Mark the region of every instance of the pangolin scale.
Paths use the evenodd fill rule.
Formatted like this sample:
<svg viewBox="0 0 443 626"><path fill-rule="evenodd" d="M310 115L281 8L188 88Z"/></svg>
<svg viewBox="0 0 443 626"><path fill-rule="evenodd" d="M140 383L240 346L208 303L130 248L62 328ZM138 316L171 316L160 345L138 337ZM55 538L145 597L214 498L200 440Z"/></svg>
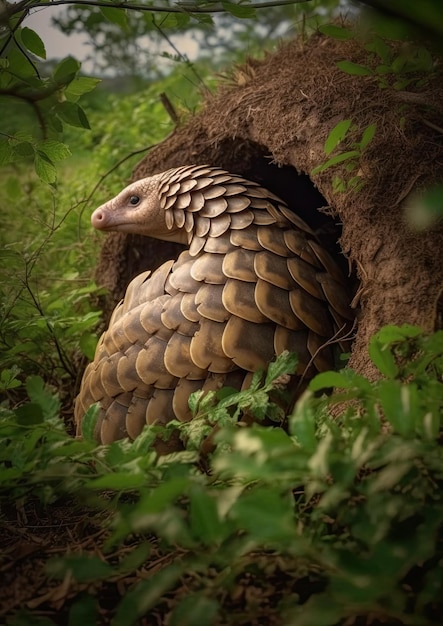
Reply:
<svg viewBox="0 0 443 626"><path fill-rule="evenodd" d="M298 352L299 362L295 378L310 379L316 372L334 368L334 357L328 341L340 330L345 333L353 319L346 282L336 262L318 242L313 231L276 196L253 182L212 166L183 166L132 183L113 199L95 210L91 218L93 226L101 230L134 233L188 244L188 249L153 272L143 272L129 284L124 299L116 306L107 329L100 338L93 361L86 368L75 406L75 419L80 433L83 415L92 403L99 402L100 408L96 431L97 439L105 444L126 437L135 439L146 424L165 423L173 419L187 421L192 417L188 404L189 395L196 390L217 390L224 386L243 388L248 386L253 372L266 366L275 356L286 350Z"/></svg>

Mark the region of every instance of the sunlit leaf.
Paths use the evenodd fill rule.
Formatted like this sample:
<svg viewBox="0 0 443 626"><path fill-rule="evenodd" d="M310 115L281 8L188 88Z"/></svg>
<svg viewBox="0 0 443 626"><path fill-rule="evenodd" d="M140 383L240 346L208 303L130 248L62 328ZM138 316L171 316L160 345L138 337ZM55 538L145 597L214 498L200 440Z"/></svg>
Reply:
<svg viewBox="0 0 443 626"><path fill-rule="evenodd" d="M315 175L316 174L328 169L328 168L359 156L359 151L354 150L348 151L335 156L328 160L324 163L319 165L312 169L311 174Z"/></svg>
<svg viewBox="0 0 443 626"><path fill-rule="evenodd" d="M45 140L38 143L37 145L39 152L43 152L51 161L59 161L71 156L71 152L68 146L65 144L55 140Z"/></svg>
<svg viewBox="0 0 443 626"><path fill-rule="evenodd" d="M322 33L326 35L335 39L342 40L346 40L353 39L354 35L352 31L346 28L342 27L332 24L327 24L319 26L318 30Z"/></svg>
<svg viewBox="0 0 443 626"><path fill-rule="evenodd" d="M269 364L266 376L265 383L267 385L273 382L280 377L286 374L293 374L296 370L298 360L298 356L294 353L292 353L285 351L277 357L277 359Z"/></svg>
<svg viewBox="0 0 443 626"><path fill-rule="evenodd" d="M76 76L70 83L64 92L67 99L71 101L75 101L84 94L92 91L101 81L101 79L94 78L90 77Z"/></svg>
<svg viewBox="0 0 443 626"><path fill-rule="evenodd" d="M375 134L377 126L375 123L373 123L365 128L361 139L359 145L362 151L363 150L369 145L369 144L372 140Z"/></svg>
<svg viewBox="0 0 443 626"><path fill-rule="evenodd" d="M343 71L349 74L354 75L358 75L362 76L367 75L372 75L373 71L369 68L360 64L345 60L337 62L337 66Z"/></svg>
<svg viewBox="0 0 443 626"><path fill-rule="evenodd" d="M51 160L48 157L46 153L39 150L37 150L35 154L34 163L36 172L39 177L43 182L48 183L55 183L57 176L57 172L55 167Z"/></svg>
<svg viewBox="0 0 443 626"><path fill-rule="evenodd" d="M352 123L352 119L346 119L339 122L330 132L326 140L324 148L325 154L329 155L346 136L350 127Z"/></svg>
<svg viewBox="0 0 443 626"><path fill-rule="evenodd" d="M392 354L387 345L380 342L376 338L372 337L368 347L369 354L372 360L382 374L391 378L395 377L398 372L398 367Z"/></svg>
<svg viewBox="0 0 443 626"><path fill-rule="evenodd" d="M94 404L89 407L84 416L81 423L81 433L83 437L88 441L95 441L95 428L97 421L100 409L99 404Z"/></svg>

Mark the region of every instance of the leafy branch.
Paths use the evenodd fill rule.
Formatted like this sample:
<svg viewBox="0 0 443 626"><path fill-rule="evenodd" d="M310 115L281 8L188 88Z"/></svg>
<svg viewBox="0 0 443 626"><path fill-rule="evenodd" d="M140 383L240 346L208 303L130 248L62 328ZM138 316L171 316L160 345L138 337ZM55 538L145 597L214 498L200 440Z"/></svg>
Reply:
<svg viewBox="0 0 443 626"><path fill-rule="evenodd" d="M24 12L27 15L33 8L48 7L60 5L73 5L94 6L108 8L147 12L154 13L188 13L193 14L226 13L230 13L238 17L253 17L253 12L258 9L270 8L288 5L306 3L313 0L271 0L264 2L251 3L246 5L226 1L220 2L209 2L202 6L189 2L178 2L172 6L151 6L140 4L134 4L126 2L108 2L100 0L56 0L49 2L43 2L24 0L16 4L6 3L3 10L7 18L11 17L16 14ZM4 20L0 14L0 22Z"/></svg>

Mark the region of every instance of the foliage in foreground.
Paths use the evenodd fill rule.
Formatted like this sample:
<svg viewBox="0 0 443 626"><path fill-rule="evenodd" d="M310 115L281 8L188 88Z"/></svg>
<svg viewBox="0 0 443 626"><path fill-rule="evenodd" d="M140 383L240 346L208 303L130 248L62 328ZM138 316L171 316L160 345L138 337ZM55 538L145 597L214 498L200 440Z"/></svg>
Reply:
<svg viewBox="0 0 443 626"><path fill-rule="evenodd" d="M181 434L190 441L187 450L157 459L152 450L152 440L160 431L150 427L133 443L123 441L97 448L90 435L94 420L93 410L86 421L84 441L70 439L58 414L58 401L36 376L27 380L30 403L14 410L2 409L0 425L0 504L4 514L14 504L36 496L50 507L55 500L66 497L109 512L109 536L104 557L93 555L70 555L47 562L47 574L63 579L68 572L74 580L90 584L90 592L76 600L71 608L70 624L80 613L85 623L97 623L99 602L94 595L94 586L120 573L144 570L145 574L122 599L111 622L113 626L136 624L138 619L163 606L171 624L245 624L261 618L260 593L275 579L281 591L273 597L271 611L285 624L326 626L353 621L356 616L374 616L393 624L437 624L442 611L442 504L443 458L440 438L443 397L443 331L426 337L416 327L385 327L372 340L369 352L384 377L374 384L350 370L317 375L289 418L288 432L258 424L246 428L236 424L238 407L259 417L279 414L270 397L278 388L282 375L294 366L294 355L283 355L265 374L256 376L254 390L223 397L219 403L194 397L197 416ZM165 565L153 572L148 569L153 535L157 537ZM202 460L200 444L215 423L217 448ZM136 547L117 563L109 557L114 547L135 538ZM187 593L175 603L171 614L165 600L185 578ZM36 624L32 615L21 614L13 624ZM230 603L243 593L242 610L230 611ZM309 580L308 595L300 596L298 582ZM330 409L339 404L340 419L330 418ZM249 585L259 594L251 599L246 592ZM339 386L339 390L328 396L323 390Z"/></svg>

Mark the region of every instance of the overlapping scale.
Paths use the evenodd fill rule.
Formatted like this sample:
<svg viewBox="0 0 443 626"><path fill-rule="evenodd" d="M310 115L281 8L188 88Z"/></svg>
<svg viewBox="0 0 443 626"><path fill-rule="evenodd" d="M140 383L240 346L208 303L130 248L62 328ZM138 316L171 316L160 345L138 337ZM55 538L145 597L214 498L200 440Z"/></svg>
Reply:
<svg viewBox="0 0 443 626"><path fill-rule="evenodd" d="M255 262L257 254L251 251L241 248L237 248L224 255L222 262L222 270L225 277L232 278L248 282L256 282L258 275L255 268Z"/></svg>
<svg viewBox="0 0 443 626"><path fill-rule="evenodd" d="M108 328L99 341L93 362L86 368L75 410L79 431L84 413L92 402L101 403L95 434L104 444L126 436L135 439L146 424L165 423L175 418L185 422L193 418L187 402L194 391L216 391L225 385L240 389L249 386L254 371L265 367L275 356L286 350L298 352L299 360L293 381L301 387L318 371L334 368L334 354L329 341L340 327L348 331L353 320L345 280L335 260L319 244L311 230L300 217L292 213L276 195L239 176L232 175L219 168L197 165L178 168L159 174L157 206L164 212L166 228L186 231L189 235L189 249L154 272L143 272L130 283L124 299L115 309Z"/></svg>
<svg viewBox="0 0 443 626"><path fill-rule="evenodd" d="M256 285L253 283L247 283L232 279L228 279L223 290L222 299L224 308L230 313L244 319L258 324L268 322L268 317L260 310L258 302L256 298Z"/></svg>

